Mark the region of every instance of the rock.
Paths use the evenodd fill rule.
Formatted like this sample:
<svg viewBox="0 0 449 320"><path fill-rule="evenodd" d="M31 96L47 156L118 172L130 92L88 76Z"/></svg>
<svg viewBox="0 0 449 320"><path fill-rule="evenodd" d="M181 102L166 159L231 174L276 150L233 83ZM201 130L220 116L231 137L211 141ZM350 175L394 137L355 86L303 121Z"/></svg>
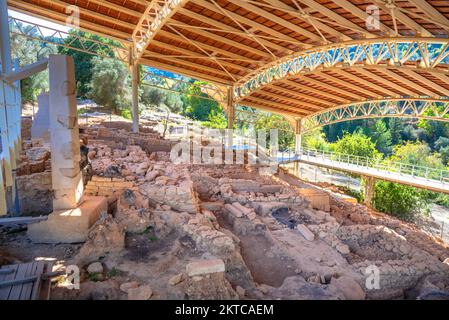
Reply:
<svg viewBox="0 0 449 320"><path fill-rule="evenodd" d="M50 155L50 153L46 148L42 147L37 147L33 148L26 150L26 155L29 160L32 161L40 162L49 159Z"/></svg>
<svg viewBox="0 0 449 320"><path fill-rule="evenodd" d="M135 281L131 281L133 282L127 282L120 285L120 290L126 293L131 289L134 289L139 287L139 283Z"/></svg>
<svg viewBox="0 0 449 320"><path fill-rule="evenodd" d="M232 205L230 204L226 204L225 207L226 210L237 218L239 218L243 217L243 213L238 209Z"/></svg>
<svg viewBox="0 0 449 320"><path fill-rule="evenodd" d="M197 276L202 275L214 273L218 273L225 272L225 265L222 259L215 259L213 260L201 260L189 263L186 267L186 271L189 277Z"/></svg>
<svg viewBox="0 0 449 320"><path fill-rule="evenodd" d="M296 228L305 239L309 241L313 241L315 237L313 233L303 224L300 224L296 226Z"/></svg>
<svg viewBox="0 0 449 320"><path fill-rule="evenodd" d="M124 248L125 240L124 234L122 228L116 223L112 217L105 213L90 230L85 243L81 248L78 254L75 258L77 264L83 264L98 261L98 259L107 255L108 254L114 254L119 252Z"/></svg>
<svg viewBox="0 0 449 320"><path fill-rule="evenodd" d="M336 278L332 278L330 284L336 287L342 292L346 299L351 300L364 300L366 296L365 292L364 291L360 285L352 278L347 276L341 276L343 277Z"/></svg>
<svg viewBox="0 0 449 320"><path fill-rule="evenodd" d="M153 171L149 171L146 173L145 180L148 181L152 181L156 179L160 174L161 173L157 170L151 170Z"/></svg>
<svg viewBox="0 0 449 320"><path fill-rule="evenodd" d="M147 285L143 285L136 288L130 288L128 291L128 300L149 300L151 297L153 293L151 287Z"/></svg>
<svg viewBox="0 0 449 320"><path fill-rule="evenodd" d="M120 202L121 204L125 204L129 207L130 206L135 206L136 202L136 196L132 190L128 189L125 189L120 198Z"/></svg>
<svg viewBox="0 0 449 320"><path fill-rule="evenodd" d="M118 166L114 165L110 165L105 169L104 174L105 177L114 177L121 176L120 170Z"/></svg>
<svg viewBox="0 0 449 320"><path fill-rule="evenodd" d="M348 246L344 244L340 244L336 246L336 249L339 253L344 254L349 254L350 252L350 250Z"/></svg>
<svg viewBox="0 0 449 320"><path fill-rule="evenodd" d="M101 263L99 262L94 262L89 265L87 269L88 273L102 273L103 271L103 267Z"/></svg>
<svg viewBox="0 0 449 320"><path fill-rule="evenodd" d="M173 286L177 285L178 284L183 281L183 274L181 273L179 274L178 274L174 276L169 279L169 284Z"/></svg>
<svg viewBox="0 0 449 320"><path fill-rule="evenodd" d="M236 291L240 298L241 296L242 298L244 297L246 292L245 289L239 286L237 286L236 289Z"/></svg>

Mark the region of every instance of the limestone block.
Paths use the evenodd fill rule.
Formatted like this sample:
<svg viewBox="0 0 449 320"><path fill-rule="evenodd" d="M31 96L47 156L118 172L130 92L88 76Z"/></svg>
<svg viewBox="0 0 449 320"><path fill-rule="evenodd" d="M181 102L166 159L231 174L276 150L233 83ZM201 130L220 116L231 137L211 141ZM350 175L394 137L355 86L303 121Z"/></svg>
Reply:
<svg viewBox="0 0 449 320"><path fill-rule="evenodd" d="M33 242L40 243L77 243L84 242L86 239L90 228L98 219L102 212L107 212L107 200L103 197L92 197L86 196L82 204L78 207L74 209L62 210L55 211L48 216L48 220L33 224L28 226L28 235Z"/></svg>
<svg viewBox="0 0 449 320"><path fill-rule="evenodd" d="M243 213L238 209L232 205L230 204L226 204L225 207L226 210L237 218L239 218L243 217Z"/></svg>
<svg viewBox="0 0 449 320"><path fill-rule="evenodd" d="M315 237L313 233L313 232L310 231L306 226L302 224L298 224L296 227L297 229L304 238L309 241L313 241Z"/></svg>
<svg viewBox="0 0 449 320"><path fill-rule="evenodd" d="M225 272L225 265L222 259L214 259L212 260L201 260L189 263L186 267L186 271L189 277L197 276L215 273Z"/></svg>
<svg viewBox="0 0 449 320"><path fill-rule="evenodd" d="M46 142L50 142L50 123L49 94L42 94L37 97L38 106L38 110L35 115L31 128L31 137L34 139L42 139Z"/></svg>
<svg viewBox="0 0 449 320"><path fill-rule="evenodd" d="M328 194L326 192L314 189L301 188L300 187L299 192L303 197L309 201L312 208L328 212L330 211L330 198Z"/></svg>

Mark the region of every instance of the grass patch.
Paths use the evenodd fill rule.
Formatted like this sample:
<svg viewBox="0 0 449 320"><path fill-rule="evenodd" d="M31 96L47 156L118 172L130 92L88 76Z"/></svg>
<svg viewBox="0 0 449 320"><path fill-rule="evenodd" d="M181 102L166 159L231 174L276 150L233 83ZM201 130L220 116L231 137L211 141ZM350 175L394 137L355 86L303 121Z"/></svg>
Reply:
<svg viewBox="0 0 449 320"><path fill-rule="evenodd" d="M102 280L102 276L101 273L95 272L91 273L88 273L88 279L93 282L97 282Z"/></svg>

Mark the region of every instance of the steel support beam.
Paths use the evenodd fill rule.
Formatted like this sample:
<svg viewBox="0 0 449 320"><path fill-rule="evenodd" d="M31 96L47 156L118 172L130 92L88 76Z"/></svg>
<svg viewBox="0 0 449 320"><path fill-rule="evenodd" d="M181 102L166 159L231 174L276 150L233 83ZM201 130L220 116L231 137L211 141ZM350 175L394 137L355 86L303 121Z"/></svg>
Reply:
<svg viewBox="0 0 449 320"><path fill-rule="evenodd" d="M134 62L130 67L131 71L132 85L132 116L133 124L132 128L134 133L138 133L139 131L139 96L138 92L139 84L139 64L138 64Z"/></svg>
<svg viewBox="0 0 449 320"><path fill-rule="evenodd" d="M234 89L233 87L229 87L228 89L227 96L227 106L226 111L228 118L228 129L233 129L234 125L235 117L235 104Z"/></svg>

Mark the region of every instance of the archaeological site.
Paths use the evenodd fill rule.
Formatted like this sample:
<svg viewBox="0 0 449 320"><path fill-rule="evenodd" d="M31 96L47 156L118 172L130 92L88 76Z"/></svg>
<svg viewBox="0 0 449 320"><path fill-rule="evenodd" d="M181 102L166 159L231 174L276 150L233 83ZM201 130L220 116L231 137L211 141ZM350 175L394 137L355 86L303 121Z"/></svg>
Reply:
<svg viewBox="0 0 449 320"><path fill-rule="evenodd" d="M432 218L433 202L426 216L408 220L386 208L394 191L381 193L381 185L396 186L393 203L408 205L416 198L431 194L444 200L449 191L448 165L406 164L397 151L401 145L416 146L422 140L391 142L383 153L378 138L372 145L373 153L355 154L339 148L349 136L339 124L345 121L367 121L384 117L416 119L408 127L429 123L447 121L449 106L449 4L444 1L346 1L142 0L72 1L0 0L1 42L1 87L0 112L1 144L0 197L0 300L449 300L449 265L448 214L440 227ZM90 32L89 45L78 46L84 34L72 26L42 36L14 26L22 18L21 26L38 26L43 20L62 25L76 11L80 31ZM90 74L89 95L102 94L115 98L90 101L82 93L80 71L113 62L122 65L127 78L115 78L111 67L102 68L105 78ZM18 35L59 49L36 60L18 62ZM327 149L314 150L309 135L324 126L333 126L342 140L326 144ZM146 113L143 102L149 99L153 105L168 106L180 91L182 110ZM382 10L379 30L365 29L368 4L375 4ZM223 112L224 126L211 126L218 113L208 111L203 120L198 112L214 102ZM363 199L336 186L343 176L348 186L355 180ZM429 158L444 162L444 152L430 144ZM126 95L131 99L127 110L114 109L119 98ZM109 87L112 82L129 84L132 89L123 93ZM49 86L29 97L24 93L46 81ZM353 151L365 140L354 130ZM77 55L95 56L87 68ZM159 91L144 91L150 80ZM331 182L319 179L338 171ZM55 32L67 33L58 43ZM111 41L96 41L92 34ZM280 122L261 121L261 116ZM314 136L321 140L329 131ZM168 98L158 98L166 89ZM388 132L393 132L392 122L388 122ZM426 228L432 222L436 232Z"/></svg>

